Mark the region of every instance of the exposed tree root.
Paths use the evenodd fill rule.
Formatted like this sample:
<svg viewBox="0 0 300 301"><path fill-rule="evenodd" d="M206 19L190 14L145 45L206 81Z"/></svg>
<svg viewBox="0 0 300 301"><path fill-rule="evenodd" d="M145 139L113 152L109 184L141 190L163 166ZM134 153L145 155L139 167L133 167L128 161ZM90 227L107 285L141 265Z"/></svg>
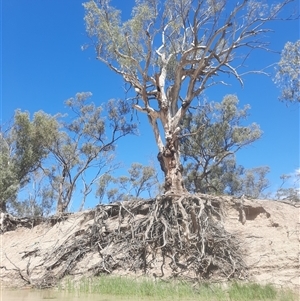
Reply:
<svg viewBox="0 0 300 301"><path fill-rule="evenodd" d="M64 243L57 244L44 260L45 271L41 279L35 279L33 285L41 287L48 287L54 285L65 276L76 273L76 265L82 260L92 254L99 253L99 260L89 269L90 275L97 275L103 273L112 273L118 271L148 275L156 277L180 277L198 280L213 279L245 278L247 274L237 239L226 231L222 224L222 200L211 196L186 194L182 196L164 196L148 201L131 201L97 206L94 210L90 211L86 217L90 222L88 226L67 237Z"/></svg>
<svg viewBox="0 0 300 301"><path fill-rule="evenodd" d="M4 233L8 231L13 231L17 229L19 227L32 228L44 222L50 222L52 226L59 222L67 219L70 214L66 213L62 214L58 216L54 216L46 218L44 217L21 217L23 218L15 217L10 214L1 212L0 215L0 233Z"/></svg>

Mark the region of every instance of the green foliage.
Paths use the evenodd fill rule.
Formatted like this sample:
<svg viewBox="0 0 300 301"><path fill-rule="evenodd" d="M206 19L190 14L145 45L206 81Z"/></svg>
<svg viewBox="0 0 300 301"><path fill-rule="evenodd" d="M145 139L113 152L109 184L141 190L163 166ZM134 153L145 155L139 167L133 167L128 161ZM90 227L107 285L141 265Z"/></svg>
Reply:
<svg viewBox="0 0 300 301"><path fill-rule="evenodd" d="M96 48L98 59L102 60L106 62L111 61L116 61L125 70L130 71L137 66L140 61L145 59L147 52L145 49L144 42L148 39L146 31L154 20L157 15L155 1L139 1L138 5L132 9L132 18L126 22L121 22L121 12L110 5L110 1L90 1L83 4L86 12L85 17L86 29L90 36L96 36L98 41Z"/></svg>
<svg viewBox="0 0 300 301"><path fill-rule="evenodd" d="M283 50L281 54L281 59L277 66L277 72L275 78L275 82L281 90L281 94L279 99L282 101L293 102L300 102L300 39L294 43L290 42L286 43Z"/></svg>
<svg viewBox="0 0 300 301"><path fill-rule="evenodd" d="M55 163L52 167L48 168L49 179L57 200L57 212L64 212L70 204L80 178L84 182L81 191L83 199L80 208L83 208L87 196L92 190L93 185L99 178L103 171L104 175L107 171L114 168L112 164L114 157L115 144L117 140L129 134L135 133L136 126L126 120L126 115L130 109L127 103L121 101L109 100L105 107L96 106L88 101L92 93L77 93L75 98L70 98L65 102L72 112L71 116L65 116L61 123L61 130L57 136L55 142L50 149L54 157ZM85 174L88 169L90 172L88 181Z"/></svg>
<svg viewBox="0 0 300 301"><path fill-rule="evenodd" d="M1 210L5 211L8 202L10 211L18 215L48 215L53 209L54 201L58 202L56 208L57 212L64 212L70 204L74 193L77 188L80 179L82 183L81 192L82 198L80 208L83 209L87 196L93 191L93 186L100 176L101 172L107 173L116 168L113 164L115 145L119 139L129 134L135 133L136 125L127 121L126 115L131 109L124 101L109 100L105 106L96 107L93 103L87 102L92 93L77 93L75 97L67 100L65 104L72 112L70 116L64 115L50 116L43 112L36 112L32 121L30 121L29 113L16 111L13 127L0 136L1 148L0 164L2 169L0 187ZM15 200L20 188L24 188L21 199ZM91 172L86 175L87 169Z"/></svg>
<svg viewBox="0 0 300 301"><path fill-rule="evenodd" d="M133 188L134 192L134 196L138 198L142 193L144 191L148 191L150 197L150 192L154 185L157 185L158 182L157 177L155 170L152 166L142 166L141 164L137 163L133 163L128 171L130 177L126 179L131 183L131 191Z"/></svg>
<svg viewBox="0 0 300 301"><path fill-rule="evenodd" d="M24 187L29 182L31 174L41 167L42 162L48 155L50 146L53 142L59 126L56 117L51 116L41 111L34 114L32 122L28 112L22 112L18 110L15 113L13 126L5 132L1 133L1 152L0 163L2 172L1 173L0 196L2 210L5 211L7 203L13 207L17 205L16 200L16 196L20 188Z"/></svg>
<svg viewBox="0 0 300 301"><path fill-rule="evenodd" d="M245 169L236 165L234 154L242 148L252 143L260 138L262 133L258 125L254 123L247 126L241 124L247 117L250 106L246 106L242 109L238 109L238 100L236 96L232 95L228 95L223 98L222 103L206 103L194 114L192 113L188 114L184 121L183 128L185 129L181 142L181 150L184 160L184 167L185 183L188 190L192 192L213 193L245 194L256 197L266 186L264 175L269 171L266 169L256 169L245 171ZM260 191L258 193L254 187Z"/></svg>
<svg viewBox="0 0 300 301"><path fill-rule="evenodd" d="M1 135L0 144L1 142L0 167L1 170L0 175L0 198L1 206L0 210L5 213L6 209L6 202L14 200L19 189L19 182L16 173L14 172L14 168L11 161L10 153L10 149L8 144L5 138Z"/></svg>
<svg viewBox="0 0 300 301"><path fill-rule="evenodd" d="M268 172L269 174L270 168L266 166L260 166L262 167L257 167L243 170L243 172L241 176L238 180L240 183L240 189L234 190L232 189L230 194L233 195L244 195L248 197L257 198L264 198L268 196L263 193L263 191L269 187L269 182L266 176Z"/></svg>
<svg viewBox="0 0 300 301"><path fill-rule="evenodd" d="M193 1L189 0L140 0L136 2L131 11L131 15L127 20L122 17L122 12L114 6L110 0L91 0L83 3L85 14L84 18L87 32L93 41L98 59L104 63L113 71L123 76L124 80L130 83L135 87L142 87L145 80L149 88L153 83L155 73L163 73L170 81L170 86L165 85L165 89L175 86L176 92L183 81L187 78L192 82L194 77L204 81L204 85L208 84L208 79L222 72L229 73L241 80L236 67L243 62L250 50L268 46L261 38L258 44L257 36L263 37L264 33L270 31L265 28L266 23L275 19L285 6L294 0L286 0L276 4L268 4L264 1L232 1L224 0L220 1L206 0ZM198 84L190 87L194 89L193 98L200 94L203 89ZM239 48L244 48L244 57L239 61L240 56L233 56ZM174 98L179 99L178 95L174 94Z"/></svg>
<svg viewBox="0 0 300 301"><path fill-rule="evenodd" d="M10 207L10 211L15 215L20 216L34 217L41 216L47 216L54 211L55 203L54 196L54 192L52 188L48 183L46 174L44 173L42 169L40 169L30 174L30 182L22 190L23 198L19 197L17 202L14 202L14 205Z"/></svg>
<svg viewBox="0 0 300 301"><path fill-rule="evenodd" d="M14 157L16 172L19 176L20 180L26 181L26 175L30 172L36 171L42 159L46 158L50 147L54 140L58 130L58 124L56 118L49 115L41 111L34 114L33 122L30 122L28 112L17 111L15 115L15 121L12 134L16 143Z"/></svg>
<svg viewBox="0 0 300 301"><path fill-rule="evenodd" d="M179 152L179 137L186 134L187 119L183 121L192 106L192 102L208 88L217 84L226 84L231 76L243 84L240 68L245 66L245 60L254 49L268 49L268 43L264 39L265 33L270 31L265 24L277 19L278 15L292 0L284 0L277 4L269 4L264 1L235 1L223 0L219 1L201 0L197 1L187 0L138 0L133 7L130 18L123 20L120 11L111 4L110 0L91 0L84 3L86 30L90 37L97 54L97 59L108 66L112 71L120 75L134 89L132 97L127 98L131 103L134 99L133 108L145 114L153 131L159 152L158 160L165 177L164 189L178 194L184 191ZM212 123L205 132L206 136L201 155L209 165L212 159L217 160L215 166L241 147L261 136L258 127L254 124L248 127L232 126L229 129L227 124L218 120ZM235 112L235 104L224 101L220 106L210 107L206 106L197 113L198 125L206 125L205 114L214 119L212 110L226 110L227 116L222 116L234 125L235 113L242 114L237 119L242 117L244 111ZM206 179L210 171L205 166L203 172ZM229 145L224 145L219 136L224 138Z"/></svg>
<svg viewBox="0 0 300 301"><path fill-rule="evenodd" d="M98 198L99 196L100 204L104 200L106 195L108 201L111 202L121 201L140 198L147 193L146 195L151 198L153 195L157 195L159 190L159 183L158 179L157 174L154 167L150 166L144 166L139 163L132 163L131 167L128 170L128 175L124 176L114 177L109 174L104 175L99 179L97 193Z"/></svg>
<svg viewBox="0 0 300 301"><path fill-rule="evenodd" d="M297 169L293 174L283 175L281 177L282 183L280 187L277 191L275 195L275 199L288 201L293 202L300 202L300 169Z"/></svg>

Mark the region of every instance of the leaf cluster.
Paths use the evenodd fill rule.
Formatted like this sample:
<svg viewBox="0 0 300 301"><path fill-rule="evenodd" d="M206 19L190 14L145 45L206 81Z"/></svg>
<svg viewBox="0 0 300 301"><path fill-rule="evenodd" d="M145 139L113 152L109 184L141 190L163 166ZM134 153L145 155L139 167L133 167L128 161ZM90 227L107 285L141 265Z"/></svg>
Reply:
<svg viewBox="0 0 300 301"><path fill-rule="evenodd" d="M235 153L242 148L254 142L260 138L262 133L258 125L254 123L247 125L242 125L248 114L249 106L245 106L241 109L238 108L238 98L234 95L226 95L220 103L206 103L194 113L190 112L184 120L184 129L181 142L181 152L183 156L183 163L186 187L190 192L213 193L222 193L226 192L232 194L240 193L243 186L240 179L245 172L243 168L236 165L235 158ZM246 174L245 178L250 178Z"/></svg>
<svg viewBox="0 0 300 301"><path fill-rule="evenodd" d="M293 202L300 202L300 170L298 169L292 174L285 174L280 177L282 181L282 183L275 195L275 199Z"/></svg>
<svg viewBox="0 0 300 301"><path fill-rule="evenodd" d="M281 90L281 94L279 99L282 101L293 102L300 102L300 39L294 43L290 42L286 43L283 50L281 54L281 59L277 65L277 72L275 78L275 82Z"/></svg>
<svg viewBox="0 0 300 301"><path fill-rule="evenodd" d="M123 201L135 199L141 199L146 194L150 198L158 194L159 186L159 182L157 172L153 166L145 166L139 163L132 163L128 171L128 175L114 177L110 174L103 175L99 180L96 194L99 198L100 202L101 203L106 200L111 203L118 201Z"/></svg>
<svg viewBox="0 0 300 301"><path fill-rule="evenodd" d="M127 120L126 115L130 112L130 108L128 104L121 100L110 100L103 106L97 106L89 101L91 93L82 92L84 93L77 93L74 98L70 98L66 102L67 107L71 110L72 114L66 116L62 122L62 128L57 139L51 148L51 152L54 156L55 163L51 168L49 175L51 185L54 190L60 205L59 211L65 211L71 203L72 197L80 178L83 182L82 192L84 200L91 191L91 189L103 169L110 170L114 154L116 141L125 136L136 132L136 125ZM85 174L88 171L94 170L94 175L91 180L87 181Z"/></svg>
<svg viewBox="0 0 300 301"><path fill-rule="evenodd" d="M2 209L4 212L6 209L6 203L8 200L12 203L16 204L15 199L18 191L28 183L30 179L30 174L34 172L40 168L43 162L47 157L49 153L49 147L53 142L58 131L59 125L55 117L49 115L41 111L34 114L33 118L31 121L29 112L22 112L18 109L15 113L13 125L5 132L1 132L1 154L0 158L1 170L0 197Z"/></svg>
<svg viewBox="0 0 300 301"><path fill-rule="evenodd" d="M97 106L89 100L91 93L87 92L82 92L67 100L65 104L71 113L64 115L60 114L53 116L47 114L42 111L35 113L31 121L28 112L16 111L12 127L6 132L1 133L1 149L0 164L2 169L1 176L0 190L1 210L6 211L8 205L9 210L19 215L35 215L43 213L48 214L52 209L55 202L57 211L64 212L71 203L75 191L79 192L78 183L82 180L81 193L83 197L81 207L83 208L87 195L93 190L93 186L98 179L102 171L108 172L114 169L113 161L116 141L127 135L136 133L136 125L129 121L127 115L130 111L129 104L121 100L111 100L102 106ZM24 186L27 190L23 190L24 200L16 200L17 195ZM29 182L33 185L30 189Z"/></svg>

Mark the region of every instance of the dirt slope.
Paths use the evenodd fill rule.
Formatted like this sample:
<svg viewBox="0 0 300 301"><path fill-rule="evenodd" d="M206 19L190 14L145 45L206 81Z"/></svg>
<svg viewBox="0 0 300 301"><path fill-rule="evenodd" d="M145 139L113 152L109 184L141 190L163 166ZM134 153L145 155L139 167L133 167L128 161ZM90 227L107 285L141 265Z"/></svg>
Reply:
<svg viewBox="0 0 300 301"><path fill-rule="evenodd" d="M292 205L279 202L264 200L246 200L239 206L233 206L230 201L226 203L226 209L225 227L228 231L237 235L243 243L246 264L248 265L250 278L258 282L271 283L284 286L300 286L300 267L299 263L300 237L299 231L300 227L300 210Z"/></svg>
<svg viewBox="0 0 300 301"><path fill-rule="evenodd" d="M60 221L47 221L31 228L19 227L12 231L5 232L0 235L1 253L0 280L4 285L16 286L40 283L41 279L50 283L49 270L53 276L53 282L68 272L75 277L87 276L93 274L99 267L99 263L103 264L103 256L109 257L110 250L106 248L105 252L99 252L91 249L78 259L75 254L80 254L80 237L93 223L94 216L92 211L85 211L68 215ZM221 200L224 205L222 222L227 231L237 236L241 243L244 256L244 260L249 268L248 273L248 279L260 282L292 287L300 287L299 258L299 245L300 209L292 205L279 202L263 200L238 200L222 196ZM78 243L78 253L73 252L72 258L68 258L63 264L57 264L59 256L65 256L62 250L71 247L72 242ZM118 227L118 215L109 221L109 228L105 231L115 231ZM113 273L128 274L130 272L116 269ZM101 266L102 272L106 266ZM150 275L154 274L152 270Z"/></svg>

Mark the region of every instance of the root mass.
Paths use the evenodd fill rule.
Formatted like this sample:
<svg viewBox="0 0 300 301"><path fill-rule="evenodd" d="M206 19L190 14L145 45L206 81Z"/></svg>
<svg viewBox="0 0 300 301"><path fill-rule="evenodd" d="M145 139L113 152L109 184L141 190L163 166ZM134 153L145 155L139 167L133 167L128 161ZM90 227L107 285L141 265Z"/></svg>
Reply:
<svg viewBox="0 0 300 301"><path fill-rule="evenodd" d="M49 287L54 285L65 276L76 274L76 265L88 257L96 253L99 259L89 270L89 275L94 276L104 273L108 274L121 272L134 275L135 274L166 278L177 277L195 280L215 280L235 278L243 279L247 278L247 268L244 263L239 241L224 229L222 221L223 217L221 198L204 195L193 195L188 194L180 196L165 195L149 201L135 200L104 205L99 205L94 209L86 212L85 219L89 221L88 226L83 228L68 236L63 244L57 244L51 252L44 259L44 271L40 279L31 280L30 273L35 267L28 267L25 279L32 285L40 287ZM57 222L61 221L62 217L58 217ZM54 217L50 220L53 225ZM24 256L31 257L30 253Z"/></svg>

